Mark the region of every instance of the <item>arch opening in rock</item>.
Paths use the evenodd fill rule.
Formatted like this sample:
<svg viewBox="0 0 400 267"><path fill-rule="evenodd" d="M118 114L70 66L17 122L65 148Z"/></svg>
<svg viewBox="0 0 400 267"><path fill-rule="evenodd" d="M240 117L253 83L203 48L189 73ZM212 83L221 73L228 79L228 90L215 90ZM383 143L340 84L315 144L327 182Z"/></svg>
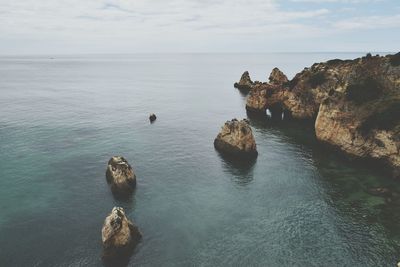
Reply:
<svg viewBox="0 0 400 267"><path fill-rule="evenodd" d="M270 110L267 108L265 114L266 112L266 116L269 118L271 118L272 115Z"/></svg>
<svg viewBox="0 0 400 267"><path fill-rule="evenodd" d="M279 121L283 120L283 115L284 111L281 105L276 105L268 108L271 114L271 119L274 120Z"/></svg>

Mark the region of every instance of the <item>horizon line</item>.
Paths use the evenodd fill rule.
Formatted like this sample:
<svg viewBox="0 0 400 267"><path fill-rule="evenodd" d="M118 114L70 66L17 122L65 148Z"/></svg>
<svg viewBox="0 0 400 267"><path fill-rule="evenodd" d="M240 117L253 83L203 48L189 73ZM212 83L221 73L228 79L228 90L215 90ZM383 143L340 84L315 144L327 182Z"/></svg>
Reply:
<svg viewBox="0 0 400 267"><path fill-rule="evenodd" d="M72 53L40 53L34 54L30 53L8 54L1 54L0 52L0 57L11 57L34 56L47 56L51 57L58 56L79 56L88 55L86 56L107 55L159 55L166 54L164 55L173 54L208 54L250 54L248 55L255 54L320 54L322 53L327 54L331 54L340 53L347 54L362 53L369 54L367 53L376 54L382 53L385 54L397 53L400 51L271 51L269 52L125 52L127 53L121 52L116 53L112 52L87 53L82 52Z"/></svg>

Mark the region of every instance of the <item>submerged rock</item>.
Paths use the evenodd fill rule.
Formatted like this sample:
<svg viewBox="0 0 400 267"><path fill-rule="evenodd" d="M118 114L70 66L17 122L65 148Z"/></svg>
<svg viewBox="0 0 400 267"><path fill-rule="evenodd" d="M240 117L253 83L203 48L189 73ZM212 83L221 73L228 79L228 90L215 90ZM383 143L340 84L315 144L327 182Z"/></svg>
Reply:
<svg viewBox="0 0 400 267"><path fill-rule="evenodd" d="M242 157L246 157L253 158L258 155L256 144L252 131L249 125L247 120L244 119L240 121L234 119L225 123L221 131L215 139L214 144L215 148L222 153L235 156Z"/></svg>
<svg viewBox="0 0 400 267"><path fill-rule="evenodd" d="M103 260L110 262L115 261L123 261L123 258L129 258L135 247L139 242L142 236L137 226L135 226L133 222L129 220L126 216L123 208L118 207L114 207L111 212L106 218L103 225L102 230L103 256Z"/></svg>
<svg viewBox="0 0 400 267"><path fill-rule="evenodd" d="M123 195L128 194L132 192L136 186L136 176L132 168L125 158L121 156L114 156L109 160L106 172L106 178L108 183L111 187L112 192L117 194L121 194Z"/></svg>
<svg viewBox="0 0 400 267"><path fill-rule="evenodd" d="M249 73L250 72L246 71L242 74L240 81L234 84L234 87L240 90L249 91L251 90L254 84L250 77Z"/></svg>
<svg viewBox="0 0 400 267"><path fill-rule="evenodd" d="M392 191L388 188L382 187L378 187L376 188L372 188L368 189L368 193L370 193L372 195L378 196L387 197L392 195Z"/></svg>
<svg viewBox="0 0 400 267"><path fill-rule="evenodd" d="M275 85L283 85L287 83L288 81L288 79L286 75L281 71L278 68L274 68L271 73L269 77L269 83Z"/></svg>
<svg viewBox="0 0 400 267"><path fill-rule="evenodd" d="M253 89L248 98L246 108L253 111L264 112L268 109L278 112L286 112L291 118L315 121L315 132L318 139L338 148L351 155L363 158L373 159L390 167L393 171L394 176L400 177L400 66L399 62L400 54L382 57L370 55L352 60L342 60L336 59L321 63L317 63L295 75L291 81L281 84L263 84ZM279 71L273 71L275 77ZM275 83L275 78L271 79Z"/></svg>
<svg viewBox="0 0 400 267"><path fill-rule="evenodd" d="M376 187L374 188L369 188L367 192L372 195L384 198L386 203L391 203L391 205L394 205L399 206L400 204L400 197L399 192L390 189L386 187Z"/></svg>
<svg viewBox="0 0 400 267"><path fill-rule="evenodd" d="M153 113L151 114L150 114L149 118L150 122L154 122L156 119L157 118L155 114Z"/></svg>

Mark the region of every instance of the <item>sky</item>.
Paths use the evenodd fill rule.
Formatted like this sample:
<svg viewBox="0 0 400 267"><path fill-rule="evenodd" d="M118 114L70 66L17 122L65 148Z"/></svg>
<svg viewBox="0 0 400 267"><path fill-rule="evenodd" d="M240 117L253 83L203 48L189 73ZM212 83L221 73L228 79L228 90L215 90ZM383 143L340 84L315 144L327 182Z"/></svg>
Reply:
<svg viewBox="0 0 400 267"><path fill-rule="evenodd" d="M33 54L116 53L199 53L208 52L215 53L298 52L400 52L400 0L215 0L0 0L0 54Z"/></svg>

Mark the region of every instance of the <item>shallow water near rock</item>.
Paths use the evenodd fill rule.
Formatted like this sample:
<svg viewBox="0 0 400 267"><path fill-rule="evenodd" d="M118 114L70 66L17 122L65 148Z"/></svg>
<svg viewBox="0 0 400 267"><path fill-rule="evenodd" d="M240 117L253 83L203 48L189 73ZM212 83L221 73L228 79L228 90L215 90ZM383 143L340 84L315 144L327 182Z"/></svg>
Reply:
<svg viewBox="0 0 400 267"><path fill-rule="evenodd" d="M247 117L245 110L245 96L232 87L246 69L253 80L265 81L273 68L278 67L290 78L305 67L317 62L335 58L355 58L364 54L199 54L18 57L0 57L0 208L0 264L6 266L101 266L101 230L104 219L114 206L122 206L144 235L128 265L145 266L394 266L400 259L400 231L398 227L400 216L400 197L387 198L369 194L368 189L376 187L388 187L400 193L400 183L385 175L380 168L349 160L316 142L312 126L299 123L272 123L264 119L249 118L260 154L255 161L242 164L222 157L213 147L213 140L226 120ZM105 175L108 159L114 155L123 155L133 167L137 176L137 188L129 200L115 200L106 182ZM149 114L154 112L158 118L153 124L149 124Z"/></svg>

